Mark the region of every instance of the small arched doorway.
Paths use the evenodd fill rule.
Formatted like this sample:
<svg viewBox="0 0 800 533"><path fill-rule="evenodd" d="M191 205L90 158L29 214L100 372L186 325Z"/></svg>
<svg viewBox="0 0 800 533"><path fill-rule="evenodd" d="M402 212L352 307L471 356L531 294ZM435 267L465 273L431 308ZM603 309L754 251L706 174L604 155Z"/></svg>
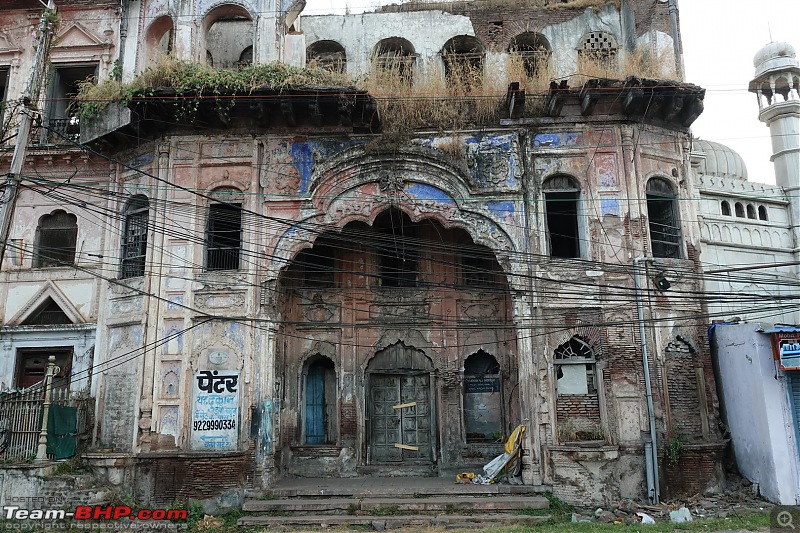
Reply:
<svg viewBox="0 0 800 533"><path fill-rule="evenodd" d="M431 384L432 362L422 351L398 342L374 354L366 369L367 405L368 422L367 427L367 461L372 464L391 463L429 463L435 461L434 444L434 417Z"/></svg>

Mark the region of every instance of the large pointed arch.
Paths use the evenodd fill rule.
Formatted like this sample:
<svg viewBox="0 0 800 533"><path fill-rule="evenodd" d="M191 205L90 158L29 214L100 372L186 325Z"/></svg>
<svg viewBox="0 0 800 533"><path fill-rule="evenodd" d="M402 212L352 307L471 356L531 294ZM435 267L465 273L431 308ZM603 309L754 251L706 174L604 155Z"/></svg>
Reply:
<svg viewBox="0 0 800 533"><path fill-rule="evenodd" d="M366 154L361 147L344 152L319 166L309 183L310 201L317 211L289 227L278 240L267 273L267 279L277 279L279 271L288 265L301 250L312 246L317 237L326 232L340 232L349 222L360 221L371 225L380 213L392 207L402 211L414 222L430 218L446 228L459 228L465 230L476 244L485 246L494 252L499 263L507 275L514 273L521 263L511 259L520 248L512 235L493 219L491 211L468 205L463 199L472 196L465 177L449 164L423 150L410 149L385 155ZM511 276L508 284L513 287L521 277Z"/></svg>

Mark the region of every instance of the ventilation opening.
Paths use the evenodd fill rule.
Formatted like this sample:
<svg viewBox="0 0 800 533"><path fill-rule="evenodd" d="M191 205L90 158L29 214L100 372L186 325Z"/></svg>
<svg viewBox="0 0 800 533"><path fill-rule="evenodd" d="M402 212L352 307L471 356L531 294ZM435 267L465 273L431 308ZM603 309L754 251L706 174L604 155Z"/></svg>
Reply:
<svg viewBox="0 0 800 533"><path fill-rule="evenodd" d="M73 322L53 299L49 297L32 312L21 325L64 325L73 324Z"/></svg>

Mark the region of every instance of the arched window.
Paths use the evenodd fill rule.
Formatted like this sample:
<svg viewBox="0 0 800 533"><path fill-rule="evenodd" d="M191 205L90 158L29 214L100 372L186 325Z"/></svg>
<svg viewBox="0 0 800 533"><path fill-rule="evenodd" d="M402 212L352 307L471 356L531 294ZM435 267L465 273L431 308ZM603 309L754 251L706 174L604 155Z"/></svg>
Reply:
<svg viewBox="0 0 800 533"><path fill-rule="evenodd" d="M485 50L482 44L474 36L462 35L449 39L442 50L446 78L451 85L462 85L469 88L479 84L483 77L483 70Z"/></svg>
<svg viewBox="0 0 800 533"><path fill-rule="evenodd" d="M579 201L580 189L576 182L568 176L558 175L547 179L543 184L544 196L544 205L546 218L549 253L551 257L568 258L576 258L581 256L581 249L579 233Z"/></svg>
<svg viewBox="0 0 800 533"><path fill-rule="evenodd" d="M512 54L518 54L522 60L526 73L528 77L536 77L541 71L546 69L551 53L550 42L541 34L533 32L526 32L513 37L507 51Z"/></svg>
<svg viewBox="0 0 800 533"><path fill-rule="evenodd" d="M307 65L311 67L318 66L332 72L344 73L346 69L346 55L345 50L341 44L335 41L329 40L323 40L313 43L307 47Z"/></svg>
<svg viewBox="0 0 800 533"><path fill-rule="evenodd" d="M242 244L242 206L243 196L241 192L234 188L225 187L212 191L212 197L220 202L209 205L205 239L206 248L205 261L206 270L210 271L221 270L236 270L240 268L240 259Z"/></svg>
<svg viewBox="0 0 800 533"><path fill-rule="evenodd" d="M174 24L173 19L169 16L163 16L158 18L151 24L147 30L145 38L145 67L150 66L157 62L160 56L169 55L172 51L174 40Z"/></svg>
<svg viewBox="0 0 800 533"><path fill-rule="evenodd" d="M124 279L141 276L145 274L149 210L149 202L146 196L138 195L131 199L125 211L125 218L122 242L120 277Z"/></svg>
<svg viewBox="0 0 800 533"><path fill-rule="evenodd" d="M604 70L613 71L617 70L617 57L618 45L616 39L612 34L600 31L595 31L584 36L578 49L579 59L582 62L588 62L593 63Z"/></svg>
<svg viewBox="0 0 800 533"><path fill-rule="evenodd" d="M756 219L756 211L754 205L750 204L747 204L746 208L747 218L750 219Z"/></svg>
<svg viewBox="0 0 800 533"><path fill-rule="evenodd" d="M680 247L681 236L676 203L676 193L671 183L663 178L655 177L648 180L646 188L647 209L649 221L650 239L653 256L663 258L681 258Z"/></svg>
<svg viewBox="0 0 800 533"><path fill-rule="evenodd" d="M36 233L33 262L34 268L74 265L77 236L77 217L62 210L57 210L51 214L42 216L39 221Z"/></svg>
<svg viewBox="0 0 800 533"><path fill-rule="evenodd" d="M595 440L603 439L603 433L600 425L601 421L598 388L598 377L596 371L596 357L594 349L586 339L576 335L554 349L554 358L556 377L556 405L559 440L563 442L568 441Z"/></svg>
<svg viewBox="0 0 800 533"><path fill-rule="evenodd" d="M310 445L335 444L337 382L334 362L328 358L319 355L308 365L305 377L305 410L304 443Z"/></svg>
<svg viewBox="0 0 800 533"><path fill-rule="evenodd" d="M388 76L409 84L413 81L413 66L416 59L416 54L413 45L405 39L397 37L390 38L381 40L375 47L373 55L373 67L379 76Z"/></svg>
<svg viewBox="0 0 800 533"><path fill-rule="evenodd" d="M242 7L228 4L214 8L206 15L203 21L203 38L205 46L205 51L204 55L209 66L222 69L234 69L239 67L242 60L248 60L246 51L250 49L249 58L251 62L254 39L254 28L252 19L249 12Z"/></svg>
<svg viewBox="0 0 800 533"><path fill-rule="evenodd" d="M251 45L244 49L240 55L238 62L234 65L238 68L244 68L251 65L253 61L253 46Z"/></svg>
<svg viewBox="0 0 800 533"><path fill-rule="evenodd" d="M500 366L495 357L481 350L468 356L464 363L464 411L466 438L468 442L496 441L502 437L502 401L500 371Z"/></svg>
<svg viewBox="0 0 800 533"><path fill-rule="evenodd" d="M721 214L725 216L729 216L731 215L731 211L729 202L725 201L722 201L720 205L721 210Z"/></svg>
<svg viewBox="0 0 800 533"><path fill-rule="evenodd" d="M745 212L743 204L739 202L738 202L736 203L735 204L735 216L740 218L744 218L745 216Z"/></svg>
<svg viewBox="0 0 800 533"><path fill-rule="evenodd" d="M764 206L759 206L758 209L758 219L764 221L768 221L768 217L767 210Z"/></svg>

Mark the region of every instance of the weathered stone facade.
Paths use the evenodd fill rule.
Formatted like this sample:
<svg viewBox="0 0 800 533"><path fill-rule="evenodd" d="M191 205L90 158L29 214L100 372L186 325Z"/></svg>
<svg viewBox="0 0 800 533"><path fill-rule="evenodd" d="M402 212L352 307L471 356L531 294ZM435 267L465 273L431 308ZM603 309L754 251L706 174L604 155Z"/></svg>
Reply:
<svg viewBox="0 0 800 533"><path fill-rule="evenodd" d="M31 258L5 258L3 291L12 292L18 281L83 275L94 288L93 311L75 322L97 324L91 390L98 404L94 446L111 456L130 458L140 497L157 502L268 486L283 476L445 475L482 466L502 450L502 440L518 423L526 424L522 476L526 484L548 486L566 500L599 503L621 497L643 498L647 490L643 455L649 432L632 258L657 256L643 269L646 335L660 447L676 433L689 438L699 462L717 463L716 396L699 300L685 297L700 292L699 229L690 199L695 193L690 175L688 127L702 109L702 89L675 81L670 88L638 79L617 83L599 80L590 90L559 85L543 96L546 112L517 113L480 129L408 132L399 143L382 142L372 97L351 91L358 112L343 108L337 91L320 91L313 106L274 93L251 97L253 107L237 107L222 125L208 101L198 105L199 122L163 121L170 101L163 93L129 105L110 125L85 138L96 152L79 160L92 174L84 181L66 179L80 152L73 148L42 146L30 148L31 173L42 174L50 160L62 178L21 189L11 239L31 246L39 217L51 211L39 201L54 186L59 207L77 216L82 255L54 274L35 268ZM178 56L199 62L210 15L242 17L264 5L210 3L201 14L169 2L140 2L130 13L125 50L120 52L123 80L144 69L167 34ZM645 17L644 2L623 1L621 8L531 10L550 17L541 32L550 36L559 70L568 71L583 33L611 27L619 31L620 54L642 35L664 43L669 31L665 12ZM256 62L279 56L289 62L302 30L322 40L336 23L311 16L289 32L288 14L271 22L259 17L252 56ZM365 34L379 36L387 19L435 16L479 37L497 27L486 12L455 14L364 14ZM443 44L412 36L432 62ZM691 489L718 484L713 467ZM651 277L669 278L670 291L656 292ZM147 244L144 255L130 254L134 236ZM134 220L146 220L145 238L135 232ZM209 478L222 471L226 480L209 488ZM276 50L264 44L279 27ZM368 64L367 57L348 57L348 65ZM6 319L19 312L8 299ZM505 43L506 29L491 38Z"/></svg>

